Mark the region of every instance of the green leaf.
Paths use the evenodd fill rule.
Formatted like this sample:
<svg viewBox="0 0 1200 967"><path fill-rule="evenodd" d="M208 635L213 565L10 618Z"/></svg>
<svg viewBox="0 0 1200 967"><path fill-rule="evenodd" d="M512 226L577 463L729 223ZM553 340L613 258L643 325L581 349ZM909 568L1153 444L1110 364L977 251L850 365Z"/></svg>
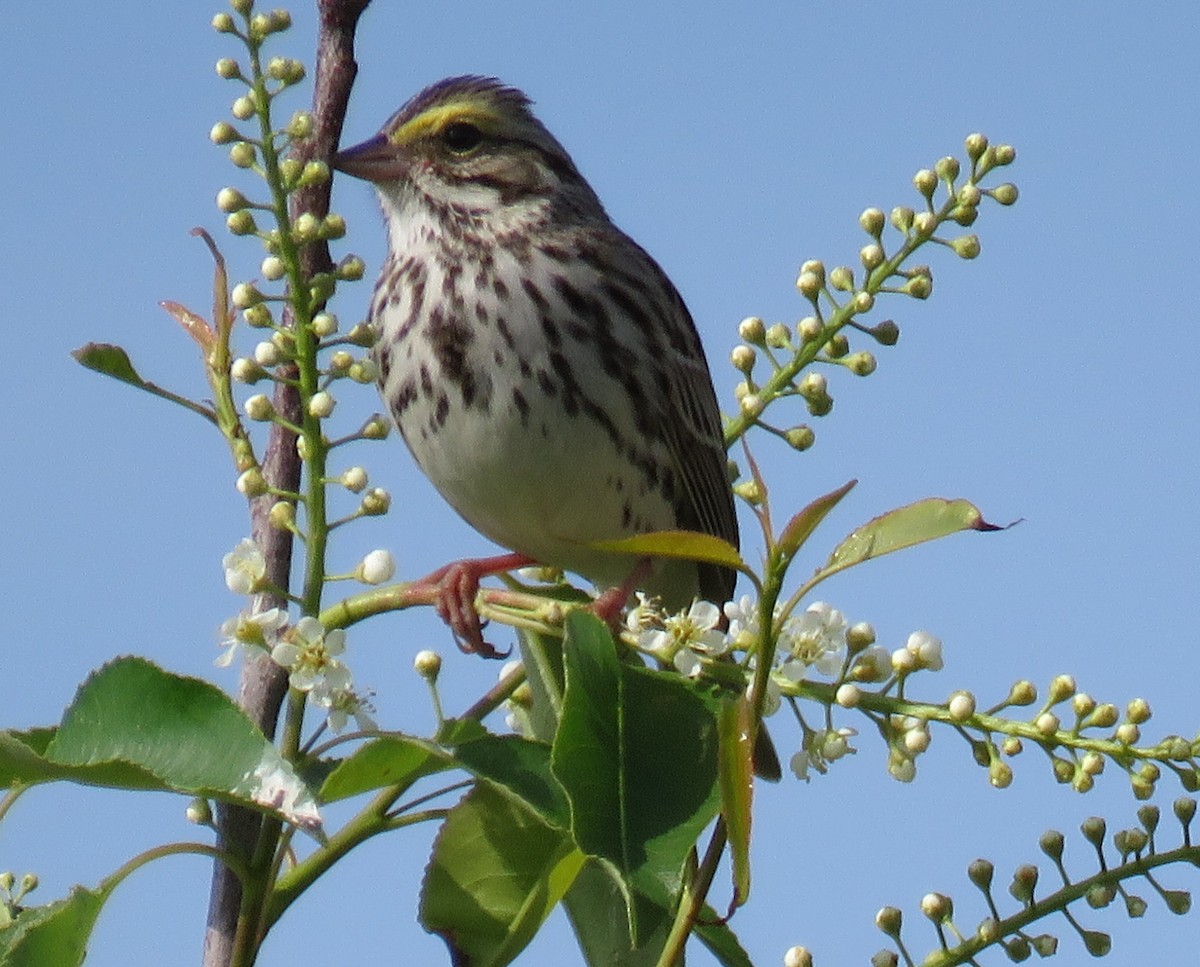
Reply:
<svg viewBox="0 0 1200 967"><path fill-rule="evenodd" d="M0 742L0 777L9 785L58 779L117 788L169 790L195 796L213 797L274 812L287 821L309 829L320 829L320 818L311 794L282 756L226 694L207 682L169 673L143 659L128 657L113 660L84 681L57 731L38 730L28 733L3 733Z"/></svg>
<svg viewBox="0 0 1200 967"><path fill-rule="evenodd" d="M99 343L89 343L71 352L72 357L84 367L142 389L147 389L149 385L136 371L126 351L118 345Z"/></svg>
<svg viewBox="0 0 1200 967"><path fill-rule="evenodd" d="M986 522L977 508L968 501L928 498L883 514L854 531L837 546L818 575L824 577L871 559L899 550L965 530L994 531L1006 529Z"/></svg>
<svg viewBox="0 0 1200 967"><path fill-rule="evenodd" d="M721 967L754 967L748 954L741 945L735 933L716 911L706 905L702 914L701 921L696 927L694 933L716 958Z"/></svg>
<svg viewBox="0 0 1200 967"><path fill-rule="evenodd" d="M791 558L828 514L856 484L857 480L851 480L840 488L816 499L791 518L778 539L778 546L783 553Z"/></svg>
<svg viewBox="0 0 1200 967"><path fill-rule="evenodd" d="M720 740L718 761L722 816L724 816L732 863L735 903L740 906L748 899L750 888L749 847L750 843L753 782L752 773L753 744L750 738L753 721L752 707L744 695L733 699L726 698L722 701L718 717Z"/></svg>
<svg viewBox="0 0 1200 967"><path fill-rule="evenodd" d="M111 377L161 398L177 404L215 424L217 420L216 413L209 407L175 393L145 379L137 372L125 350L117 345L98 343L89 343L71 352L72 357L84 367Z"/></svg>
<svg viewBox="0 0 1200 967"><path fill-rule="evenodd" d="M89 938L101 908L111 892L112 886L96 891L75 886L67 898L43 906L27 908L19 913L12 924L0 932L0 967L76 967L83 963Z"/></svg>
<svg viewBox="0 0 1200 967"><path fill-rule="evenodd" d="M647 533L610 541L590 542L587 547L604 552L626 554L637 557L657 557L683 559L743 570L747 567L735 547L727 541L710 534L681 530L671 530Z"/></svg>
<svg viewBox="0 0 1200 967"><path fill-rule="evenodd" d="M512 961L527 945L578 874L586 859L563 831L554 829L524 804L486 782L479 783L450 812L437 837L422 888L419 920L428 931L439 933L450 949L453 963L475 967L499 967Z"/></svg>
<svg viewBox="0 0 1200 967"><path fill-rule="evenodd" d="M456 765L447 753L429 742L408 736L389 736L365 743L335 768L325 780L319 791L321 802L332 802L379 788L395 786L407 788L422 777L452 768Z"/></svg>
<svg viewBox="0 0 1200 967"><path fill-rule="evenodd" d="M551 747L547 744L530 740L514 735L489 735L456 748L459 764L476 776L503 787L540 815L542 819L561 830L569 826L569 808L565 794L551 771Z"/></svg>
<svg viewBox="0 0 1200 967"><path fill-rule="evenodd" d="M638 896L646 896L654 906L668 906L680 887L684 863L697 837L717 811L717 740L715 719L700 696L680 677L619 663L611 634L596 616L576 610L567 617L564 645L566 684L562 719L553 747L552 768L570 799L572 832L581 849L613 866L626 886L634 948L658 925L639 921Z"/></svg>
<svg viewBox="0 0 1200 967"><path fill-rule="evenodd" d="M631 947L631 930L627 916L627 892L619 876L607 864L589 859L562 900L586 963L594 967L656 967L672 925L670 909L663 907L652 911L648 917L643 911L642 919L659 924L655 931L644 937L636 949ZM643 897L638 904L645 910L651 902Z"/></svg>

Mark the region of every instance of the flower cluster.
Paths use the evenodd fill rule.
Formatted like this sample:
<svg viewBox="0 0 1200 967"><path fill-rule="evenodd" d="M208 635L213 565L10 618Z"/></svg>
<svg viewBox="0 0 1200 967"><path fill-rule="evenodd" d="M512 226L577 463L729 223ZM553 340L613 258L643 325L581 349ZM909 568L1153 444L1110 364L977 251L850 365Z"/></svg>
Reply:
<svg viewBox="0 0 1200 967"><path fill-rule="evenodd" d="M915 671L942 669L942 642L925 630L911 633L904 646L891 652L875 643L875 630L865 621L851 625L841 611L818 600L799 613L787 613L777 605L771 624L775 661L763 705L764 716L777 712L785 696L793 705L803 730L801 746L790 761L796 777L807 780L811 769L824 774L829 764L854 751L849 742L857 730L833 727L832 721L815 730L805 723L793 701L807 682L816 681L835 690L833 704L852 709L862 702L864 684L878 685L880 694L900 685ZM746 671L752 668L764 638L758 603L747 595L720 608L707 601L696 601L687 609L674 614L665 614L654 599L639 594L636 606L628 612L625 624L626 640L661 664L696 680L708 676L728 682L727 669L736 662ZM915 776L914 758L929 746L928 723L912 717L898 717L889 725L889 769L895 778L906 782ZM726 673L718 675L717 662Z"/></svg>
<svg viewBox="0 0 1200 967"><path fill-rule="evenodd" d="M375 729L369 697L354 690L350 671L343 661L346 635L343 629L327 629L314 616L304 616L290 626L287 613L278 607L258 612L244 611L222 623L220 630L220 646L225 649L214 663L220 667L228 667L240 654L246 661L256 661L266 657L289 671L289 687L306 694L311 703L326 710L328 726L336 732L344 731L349 717L353 717L361 730ZM261 589L265 580L266 561L256 542L245 538L223 560L226 584L234 593L251 594ZM367 583L378 583L391 577L395 566L387 551L373 551L359 566L356 575Z"/></svg>

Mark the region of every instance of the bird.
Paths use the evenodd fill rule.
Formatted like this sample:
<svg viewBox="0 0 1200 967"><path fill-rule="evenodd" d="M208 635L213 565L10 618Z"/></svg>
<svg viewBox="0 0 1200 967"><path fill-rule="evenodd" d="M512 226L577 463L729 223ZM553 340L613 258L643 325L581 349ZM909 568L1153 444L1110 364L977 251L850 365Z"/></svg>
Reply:
<svg viewBox="0 0 1200 967"><path fill-rule="evenodd" d="M374 184L386 226L388 249L370 304L379 389L395 425L419 467L460 516L508 553L449 565L424 579L439 588L437 605L464 650L499 656L484 640L473 602L482 576L532 563L574 573L594 583L619 611L636 588L657 598L666 610L685 608L697 597L720 605L732 598L737 573L727 567L678 559L644 559L600 550L590 545L651 531L701 531L737 546L739 538L719 409L701 339L683 298L655 260L615 224L565 148L534 114L529 96L495 78L472 75L443 79L419 92L390 117L374 137L334 154L333 169Z"/></svg>

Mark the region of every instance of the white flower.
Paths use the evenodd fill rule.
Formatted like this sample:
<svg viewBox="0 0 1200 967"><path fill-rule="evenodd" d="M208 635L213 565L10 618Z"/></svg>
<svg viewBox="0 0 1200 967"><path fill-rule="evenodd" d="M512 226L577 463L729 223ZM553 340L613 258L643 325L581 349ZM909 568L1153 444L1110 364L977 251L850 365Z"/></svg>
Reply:
<svg viewBox="0 0 1200 967"><path fill-rule="evenodd" d="M906 650L916 658L919 667L935 671L943 669L942 641L928 632L922 630L913 632L907 639Z"/></svg>
<svg viewBox="0 0 1200 967"><path fill-rule="evenodd" d="M368 553L359 564L356 575L361 582L371 585L378 585L390 580L395 573L395 562L391 553L386 550L377 549Z"/></svg>
<svg viewBox="0 0 1200 967"><path fill-rule="evenodd" d="M327 722L329 727L335 734L344 731L351 716L355 721L357 728L362 731L376 731L378 727L371 714L375 709L369 699L369 695L360 695L350 688L329 688L317 685L309 693L311 702L328 710Z"/></svg>
<svg viewBox="0 0 1200 967"><path fill-rule="evenodd" d="M661 629L643 630L639 636L639 646L665 662L672 662L679 651L688 648L702 655L715 656L722 654L727 650L728 644L723 633L714 629L721 616L721 610L711 602L696 600L688 610L666 618Z"/></svg>
<svg viewBox="0 0 1200 967"><path fill-rule="evenodd" d="M638 591L636 594L637 604L629 610L626 616L626 627L628 631L638 635L665 621L665 616L661 609L657 598Z"/></svg>
<svg viewBox="0 0 1200 967"><path fill-rule="evenodd" d="M243 652L246 660L254 660L270 652L277 642L279 632L287 623L287 614L277 607L253 615L243 612L229 619L222 624L219 632L221 639L219 646L227 649L213 662L219 667L228 667L239 652Z"/></svg>
<svg viewBox="0 0 1200 967"><path fill-rule="evenodd" d="M792 756L789 764L794 774L803 781L810 781L809 768L822 774L826 773L830 763L855 752L848 741L858 733L853 728L829 729L806 732L801 750Z"/></svg>
<svg viewBox="0 0 1200 967"><path fill-rule="evenodd" d="M750 596L744 595L737 600L725 603L723 610L729 622L728 637L732 648L744 651L751 649L758 639L758 611L756 603Z"/></svg>
<svg viewBox="0 0 1200 967"><path fill-rule="evenodd" d="M799 615L788 619L779 632L779 651L786 656L779 671L791 682L798 682L807 677L811 668L823 675L831 676L837 673L843 662L848 624L843 614L824 602L815 602Z"/></svg>
<svg viewBox="0 0 1200 967"><path fill-rule="evenodd" d="M318 619L306 615L293 627L285 640L275 645L271 653L272 660L289 671L289 685L300 691L310 691L319 685L328 690L350 689L351 681L350 671L337 657L345 648L345 632L341 629L326 631Z"/></svg>
<svg viewBox="0 0 1200 967"><path fill-rule="evenodd" d="M262 551L254 541L247 538L239 542L232 551L225 555L222 560L226 585L233 593L246 595L253 593L265 577L266 569L266 562Z"/></svg>

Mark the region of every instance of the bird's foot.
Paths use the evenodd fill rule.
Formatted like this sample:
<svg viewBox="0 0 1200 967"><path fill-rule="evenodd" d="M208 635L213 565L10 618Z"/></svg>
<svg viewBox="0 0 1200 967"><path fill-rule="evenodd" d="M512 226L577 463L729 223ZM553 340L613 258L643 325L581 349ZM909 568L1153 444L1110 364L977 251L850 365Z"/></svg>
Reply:
<svg viewBox="0 0 1200 967"><path fill-rule="evenodd" d="M511 651L501 652L483 638L483 625L475 604L483 577L531 565L537 563L525 555L510 553L488 558L455 561L436 570L418 582L417 586L431 586L435 591L434 609L451 629L457 645L462 652L479 654L487 658L506 658Z"/></svg>
<svg viewBox="0 0 1200 967"><path fill-rule="evenodd" d="M588 608L595 614L602 619L614 634L619 631L621 614L630 597L643 582L648 575L652 566L651 558L642 558L637 563L631 573L621 585L608 589L599 595Z"/></svg>

